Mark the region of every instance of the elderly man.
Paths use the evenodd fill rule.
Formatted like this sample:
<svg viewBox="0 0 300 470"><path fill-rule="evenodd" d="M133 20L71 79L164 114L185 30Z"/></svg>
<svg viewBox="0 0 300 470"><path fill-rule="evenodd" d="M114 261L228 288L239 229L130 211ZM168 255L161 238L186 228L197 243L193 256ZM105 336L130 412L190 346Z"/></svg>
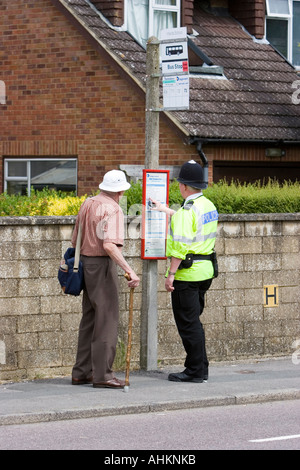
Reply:
<svg viewBox="0 0 300 470"><path fill-rule="evenodd" d="M116 378L112 370L116 350L119 313L117 265L130 275L129 287L137 287L139 283L139 278L123 257L121 250L124 242L124 216L118 201L130 186L124 173L118 170L112 170L104 175L103 182L99 185L100 191L99 195L87 199L82 205L78 214L72 238L72 243L75 247L79 223L82 229L81 252L81 258L83 265L85 285L83 293L82 310L82 317L79 330L78 347L76 361L72 373L72 385L78 385L92 383L94 388L124 388L125 381Z"/></svg>

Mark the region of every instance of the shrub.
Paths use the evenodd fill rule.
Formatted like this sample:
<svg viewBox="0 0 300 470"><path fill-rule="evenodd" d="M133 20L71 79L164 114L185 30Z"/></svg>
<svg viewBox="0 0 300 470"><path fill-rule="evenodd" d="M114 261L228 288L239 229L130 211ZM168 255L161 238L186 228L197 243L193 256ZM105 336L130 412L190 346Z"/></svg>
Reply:
<svg viewBox="0 0 300 470"><path fill-rule="evenodd" d="M253 184L241 184L232 182L230 185L225 180L212 185L204 191L205 196L209 198L215 205L219 213L291 213L300 212L300 182L295 183L287 182L281 185L276 181L269 180L267 184L262 185L258 182Z"/></svg>
<svg viewBox="0 0 300 470"><path fill-rule="evenodd" d="M242 184L234 182L229 183L225 181L221 181L211 185L205 190L203 190L204 195L214 203L219 213L289 213L300 212L300 183L285 182L284 184L280 184L276 181L270 180L263 185L258 182L253 184ZM129 208L134 204L142 204L142 184L139 182L133 185L125 194L127 198L127 207ZM179 188L179 184L175 181L170 183L169 192L169 207L178 208L183 201Z"/></svg>
<svg viewBox="0 0 300 470"><path fill-rule="evenodd" d="M0 216L29 216L72 215L76 215L78 212L81 204L85 200L86 196L78 197L71 193L57 192L46 188L41 191L36 191L32 189L30 197L17 195L9 195L5 193L0 195Z"/></svg>
<svg viewBox="0 0 300 470"><path fill-rule="evenodd" d="M211 185L203 192L215 205L219 213L291 213L300 212L300 183L286 182L282 185L271 180L263 186L259 183L251 184L228 183L223 181ZM32 190L30 197L25 196L0 194L0 216L54 216L77 215L82 202L86 199L87 195L78 197L73 194L53 191L46 188L40 192ZM141 213L142 195L142 185L140 181L131 185L121 202L122 209L132 215L137 215ZM169 206L175 209L179 207L182 201L178 182L171 182L169 189Z"/></svg>

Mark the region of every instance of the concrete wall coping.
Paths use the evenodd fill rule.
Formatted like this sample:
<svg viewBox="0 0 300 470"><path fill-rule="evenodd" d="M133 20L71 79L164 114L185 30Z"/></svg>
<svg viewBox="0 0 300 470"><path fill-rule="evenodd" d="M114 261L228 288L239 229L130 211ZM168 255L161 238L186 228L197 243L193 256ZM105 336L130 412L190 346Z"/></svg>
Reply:
<svg viewBox="0 0 300 470"><path fill-rule="evenodd" d="M76 215L70 216L28 216L0 217L0 224L5 226L10 225L65 225L74 224L76 220ZM231 222L266 221L300 221L300 213L255 213L253 214L219 214L219 222ZM139 216L129 216L125 218L129 221L142 218Z"/></svg>

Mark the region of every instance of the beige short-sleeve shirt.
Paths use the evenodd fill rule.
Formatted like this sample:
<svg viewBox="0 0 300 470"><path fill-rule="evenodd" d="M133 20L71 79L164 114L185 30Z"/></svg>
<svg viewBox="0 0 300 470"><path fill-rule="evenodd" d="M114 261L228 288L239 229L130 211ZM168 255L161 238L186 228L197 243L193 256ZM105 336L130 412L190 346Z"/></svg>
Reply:
<svg viewBox="0 0 300 470"><path fill-rule="evenodd" d="M75 248L78 229L78 224L81 223L82 229L81 250L81 254L87 256L107 256L104 246L105 242L115 243L121 249L124 243L124 214L119 204L106 194L102 192L98 195L87 199L82 205L78 214L74 231L72 237L72 244Z"/></svg>

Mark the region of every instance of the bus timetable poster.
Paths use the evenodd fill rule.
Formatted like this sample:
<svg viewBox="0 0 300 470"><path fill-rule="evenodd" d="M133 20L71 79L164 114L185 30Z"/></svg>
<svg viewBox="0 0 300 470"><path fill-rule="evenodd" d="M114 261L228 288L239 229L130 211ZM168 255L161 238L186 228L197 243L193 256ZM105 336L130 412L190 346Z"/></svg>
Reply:
<svg viewBox="0 0 300 470"><path fill-rule="evenodd" d="M169 192L169 170L143 170L143 203L142 226L142 242L141 246L142 250L141 257L143 259L166 259L166 243L168 224L168 216L163 212L156 211L151 209L151 199L159 202L165 205L168 204Z"/></svg>

